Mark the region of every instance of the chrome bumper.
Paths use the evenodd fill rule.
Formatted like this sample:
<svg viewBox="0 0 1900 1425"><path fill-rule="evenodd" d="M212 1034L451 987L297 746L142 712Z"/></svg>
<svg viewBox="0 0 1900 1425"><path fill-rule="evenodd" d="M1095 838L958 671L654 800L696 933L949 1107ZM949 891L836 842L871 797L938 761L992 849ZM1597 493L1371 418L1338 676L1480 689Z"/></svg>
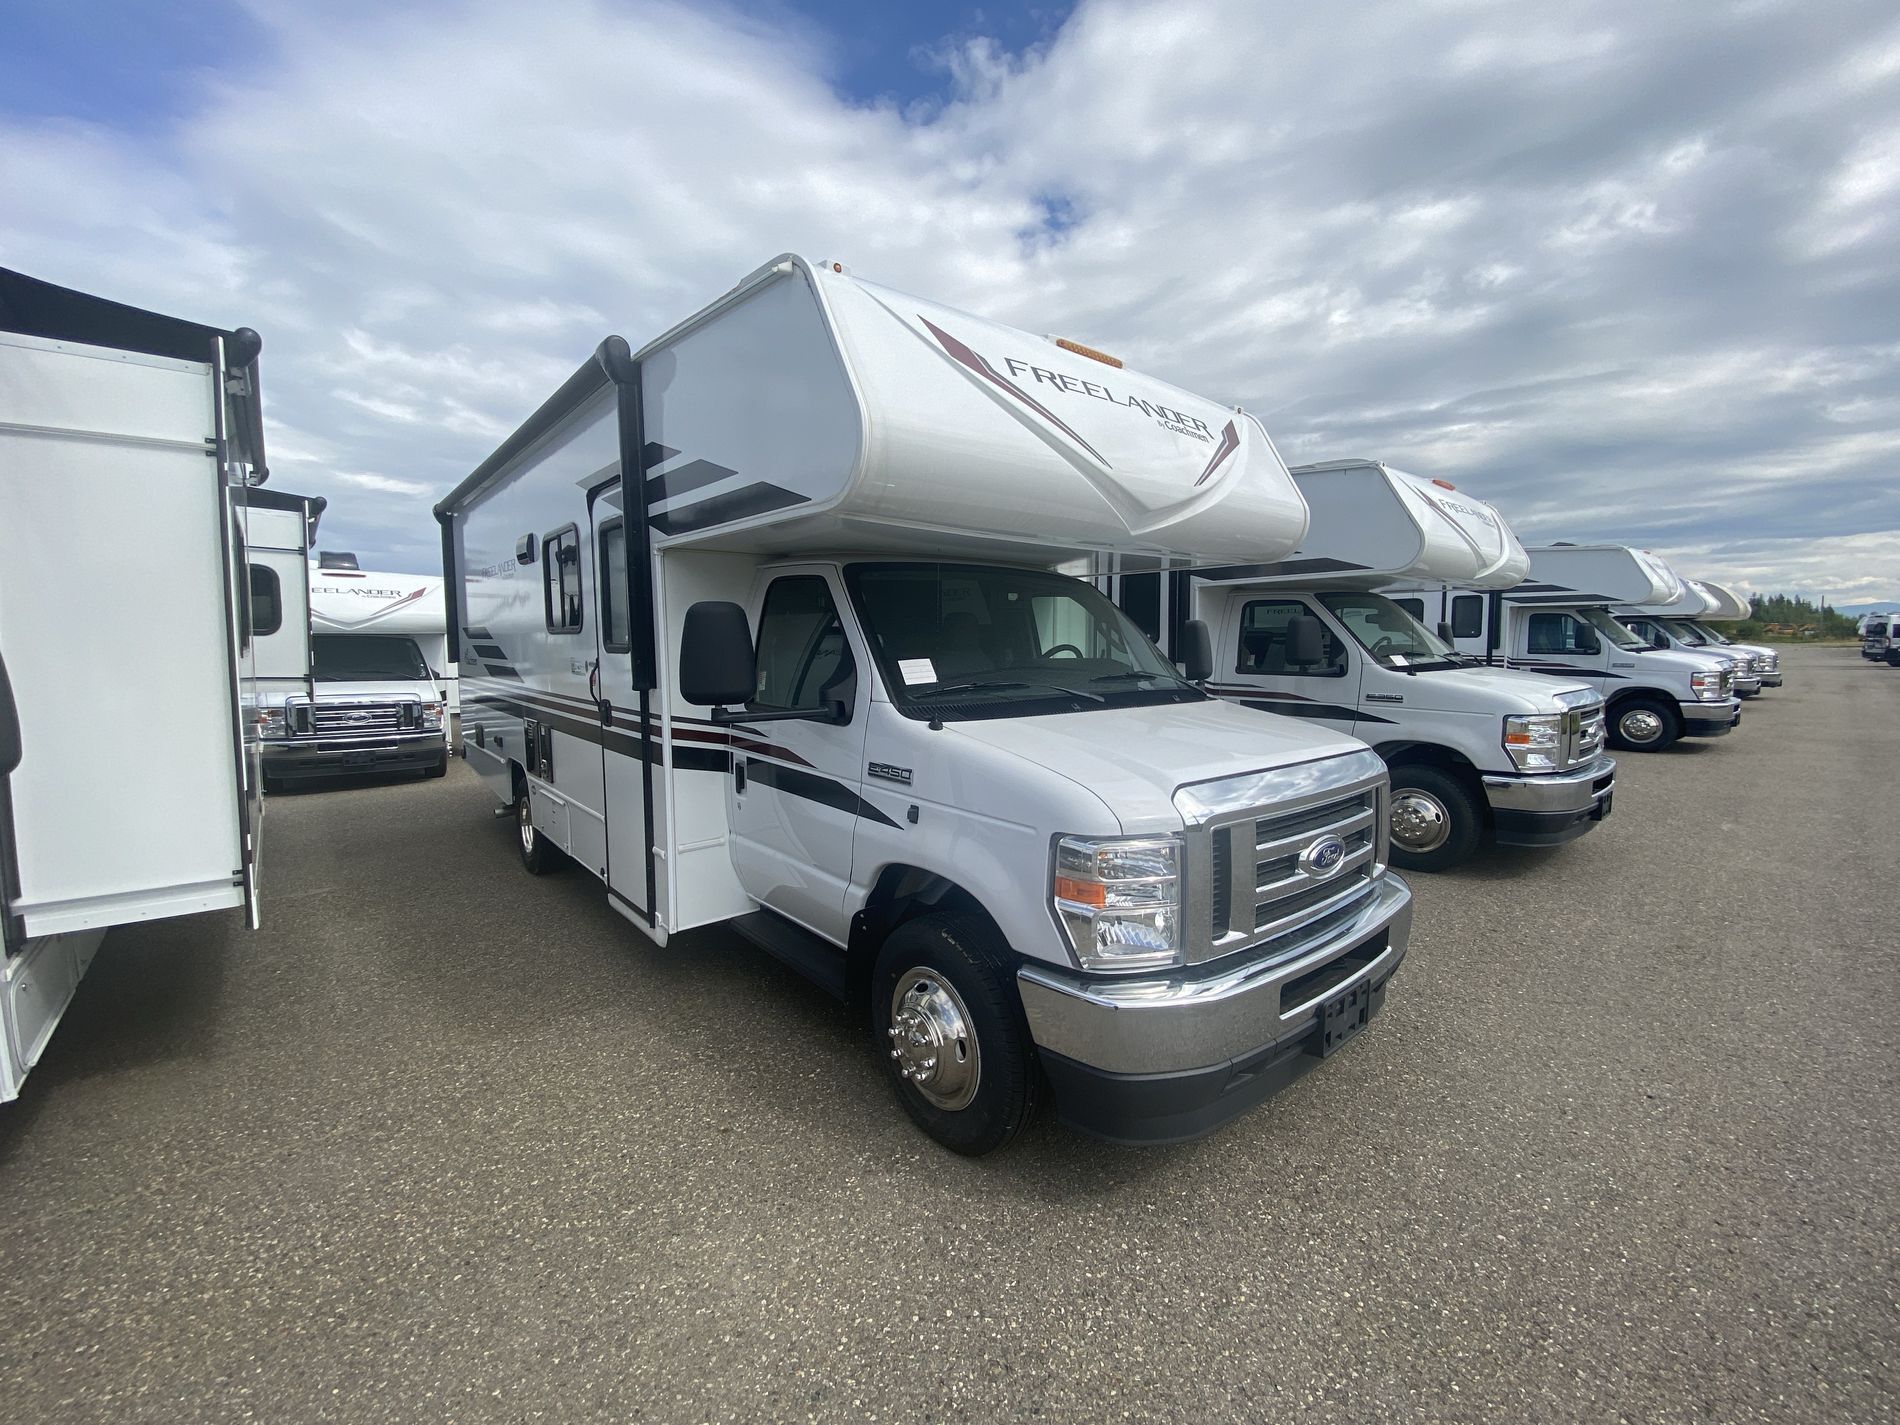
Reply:
<svg viewBox="0 0 1900 1425"><path fill-rule="evenodd" d="M1542 813L1582 812L1589 809L1611 793L1616 764L1612 757L1602 756L1591 763L1570 772L1532 776L1484 775L1482 780L1488 802L1493 809Z"/></svg>
<svg viewBox="0 0 1900 1425"><path fill-rule="evenodd" d="M1382 984L1406 954L1412 915L1412 893L1400 877L1387 872L1348 922L1327 927L1320 944L1296 948L1272 959L1223 968L1218 961L1198 975L1177 971L1165 977L1095 978L1041 964L1025 964L1018 971L1018 988L1034 1041L1042 1048L1098 1070L1127 1075L1154 1075L1205 1069L1311 1034L1322 1002L1361 984ZM1347 976L1327 978L1309 997L1295 990L1290 1003L1282 1003L1288 985L1363 946L1371 957Z"/></svg>

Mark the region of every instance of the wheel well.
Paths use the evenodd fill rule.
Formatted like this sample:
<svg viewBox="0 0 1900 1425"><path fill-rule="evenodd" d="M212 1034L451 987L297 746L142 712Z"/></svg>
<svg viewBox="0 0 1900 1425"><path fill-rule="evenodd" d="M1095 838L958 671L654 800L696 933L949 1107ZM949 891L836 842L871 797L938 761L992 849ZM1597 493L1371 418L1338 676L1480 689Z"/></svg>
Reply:
<svg viewBox="0 0 1900 1425"><path fill-rule="evenodd" d="M879 949L891 933L906 922L926 914L945 912L974 915L988 922L1002 941L1000 929L976 897L958 884L934 872L899 863L886 866L879 875L864 906L853 916L846 954L846 993L854 1005L862 1005Z"/></svg>
<svg viewBox="0 0 1900 1425"><path fill-rule="evenodd" d="M515 796L519 797L526 785L527 779L525 768L517 761L511 758L509 762L511 789Z"/></svg>
<svg viewBox="0 0 1900 1425"><path fill-rule="evenodd" d="M1374 749L1393 771L1410 766L1429 766L1448 773L1458 779L1472 795L1487 827L1491 824L1492 814L1489 799L1485 796L1481 776L1473 764L1458 751L1440 744L1394 742L1377 745Z"/></svg>
<svg viewBox="0 0 1900 1425"><path fill-rule="evenodd" d="M1606 720L1612 719L1620 705L1636 699L1661 705L1673 722L1679 735L1684 722L1677 698L1659 690L1643 687L1618 690L1607 700L1605 711Z"/></svg>

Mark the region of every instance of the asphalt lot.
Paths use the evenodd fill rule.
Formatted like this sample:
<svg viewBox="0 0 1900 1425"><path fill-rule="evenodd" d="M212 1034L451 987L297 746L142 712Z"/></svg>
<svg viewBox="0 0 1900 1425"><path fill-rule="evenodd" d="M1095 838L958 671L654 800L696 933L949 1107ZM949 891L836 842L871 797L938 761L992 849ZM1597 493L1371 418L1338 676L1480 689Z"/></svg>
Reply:
<svg viewBox="0 0 1900 1425"><path fill-rule="evenodd" d="M1790 685L1751 702L1737 735L1623 763L1614 818L1559 852L1497 853L1452 877L1422 878L1414 948L1377 1024L1331 1063L1210 1140L1165 1150L1118 1150L1040 1122L1001 1156L968 1163L924 1140L887 1096L859 1025L765 956L724 936L662 952L641 940L581 873L528 878L474 775L279 797L266 822L266 929L252 936L231 919L151 925L111 937L22 1101L0 1111L0 1195L8 1214L0 1287L0 1397L16 1421L347 1420L1310 1420L1877 1421L1896 1413L1896 1076L1894 850L1900 840L1900 675L1842 648L1786 653Z"/></svg>

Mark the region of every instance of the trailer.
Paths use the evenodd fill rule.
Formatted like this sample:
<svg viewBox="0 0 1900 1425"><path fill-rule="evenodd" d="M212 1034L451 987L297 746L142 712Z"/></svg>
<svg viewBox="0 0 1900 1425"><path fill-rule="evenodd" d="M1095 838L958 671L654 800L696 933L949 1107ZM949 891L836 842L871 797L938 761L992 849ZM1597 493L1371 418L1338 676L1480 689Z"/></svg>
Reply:
<svg viewBox="0 0 1900 1425"><path fill-rule="evenodd" d="M283 502L258 486L265 478L258 363L261 341L250 329L222 330L148 312L0 269L0 890L0 1101L18 1096L107 931L124 923L234 909L257 925L260 816L255 680L260 647L282 632L294 644L300 626L276 598L268 561L249 558L251 518ZM101 706L94 682L101 670L137 693L135 738L114 736L128 709ZM167 612L162 638L139 613L162 584Z"/></svg>
<svg viewBox="0 0 1900 1425"><path fill-rule="evenodd" d="M1250 707L1304 718L1367 741L1391 772L1393 861L1403 868L1436 871L1462 864L1485 843L1551 847L1576 839L1601 823L1611 810L1616 763L1604 753L1604 698L1587 683L1467 663L1452 644L1458 630L1475 628L1485 592L1517 586L1530 566L1522 546L1499 510L1440 479L1424 479L1375 460L1346 460L1294 467L1292 474L1311 512L1308 534L1291 556L1281 562L1195 572L1191 614L1211 631L1217 672L1207 689ZM1380 592L1386 585L1423 581L1458 587L1427 604L1421 595L1395 600Z"/></svg>
<svg viewBox="0 0 1900 1425"><path fill-rule="evenodd" d="M694 928L734 929L864 1011L897 1099L919 1127L956 1152L983 1153L1009 1140L1047 1085L1064 1122L1118 1141L1166 1141L1208 1132L1336 1050L1370 1023L1406 950L1411 896L1388 863L1385 766L1355 740L1208 698L1077 572L1106 559L1154 570L1285 554L1305 533L1306 507L1261 425L1073 342L1045 340L787 254L637 352L615 336L440 504L451 644L462 652L464 753L514 819L518 857L531 873L571 861L601 883L609 904L656 944L717 945Z"/></svg>
<svg viewBox="0 0 1900 1425"><path fill-rule="evenodd" d="M1613 746L1634 751L1660 751L1684 736L1725 736L1740 722L1740 702L1734 695L1733 660L1655 648L1611 615L1616 607L1676 604L1683 596L1683 584L1665 562L1647 552L1620 545L1559 544L1529 548L1530 574L1513 588L1488 592L1470 620L1452 633L1454 646L1488 665L1520 668L1594 686L1606 698L1607 740ZM1437 584L1388 587L1389 596L1427 600L1456 598L1457 589Z"/></svg>

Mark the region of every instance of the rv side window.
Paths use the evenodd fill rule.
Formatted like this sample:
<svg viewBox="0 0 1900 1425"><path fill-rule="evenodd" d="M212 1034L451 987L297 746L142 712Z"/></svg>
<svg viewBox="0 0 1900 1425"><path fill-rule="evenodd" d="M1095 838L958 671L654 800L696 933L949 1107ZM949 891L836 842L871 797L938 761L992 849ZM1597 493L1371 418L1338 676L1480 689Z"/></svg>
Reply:
<svg viewBox="0 0 1900 1425"><path fill-rule="evenodd" d="M844 701L848 713L855 698L855 663L828 585L821 576L780 577L769 586L760 617L757 656L757 692L749 707L761 711L823 711L831 701Z"/></svg>
<svg viewBox="0 0 1900 1425"><path fill-rule="evenodd" d="M630 611L624 521L616 519L601 526L598 537L597 576L602 645L606 651L620 653L630 651Z"/></svg>
<svg viewBox="0 0 1900 1425"><path fill-rule="evenodd" d="M1534 654L1580 654L1592 651L1580 622L1569 614L1543 612L1532 614L1528 622L1527 639L1527 652Z"/></svg>
<svg viewBox="0 0 1900 1425"><path fill-rule="evenodd" d="M582 628L582 601L580 563L580 548L577 526L569 525L564 529L545 535L542 541L545 619L547 631L554 633L576 633Z"/></svg>
<svg viewBox="0 0 1900 1425"><path fill-rule="evenodd" d="M249 585L250 631L253 635L264 636L278 632L282 623L281 585L277 573L268 567L253 563L249 565Z"/></svg>
<svg viewBox="0 0 1900 1425"><path fill-rule="evenodd" d="M1344 647L1322 619L1322 661L1316 665L1296 666L1287 663L1287 624L1295 616L1314 616L1311 609L1300 600L1261 600L1248 603L1242 610L1236 671L1243 674L1294 675L1329 677L1345 676L1346 671Z"/></svg>
<svg viewBox="0 0 1900 1425"><path fill-rule="evenodd" d="M1453 637L1458 638L1473 638L1481 635L1483 628L1483 598L1478 595L1467 594L1455 596L1452 601L1451 621Z"/></svg>
<svg viewBox="0 0 1900 1425"><path fill-rule="evenodd" d="M1399 598L1391 601L1397 606L1422 623L1424 619L1424 602L1422 598Z"/></svg>

